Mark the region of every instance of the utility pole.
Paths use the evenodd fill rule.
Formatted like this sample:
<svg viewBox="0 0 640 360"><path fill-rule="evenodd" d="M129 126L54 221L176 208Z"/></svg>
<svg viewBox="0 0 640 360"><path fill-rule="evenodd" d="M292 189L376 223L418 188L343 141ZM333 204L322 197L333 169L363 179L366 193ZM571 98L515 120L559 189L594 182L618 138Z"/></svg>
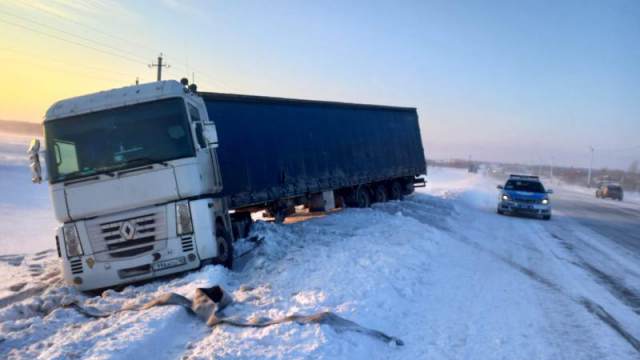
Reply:
<svg viewBox="0 0 640 360"><path fill-rule="evenodd" d="M590 160L588 172L588 177L587 182L588 188L591 188L591 184L592 170L594 154L595 149L591 146L589 146L590 154Z"/></svg>
<svg viewBox="0 0 640 360"><path fill-rule="evenodd" d="M153 63L148 65L149 68L156 67L157 67L157 81L161 81L162 77L162 68L164 67L168 68L171 66L167 64L163 64L163 55L161 52L157 59L157 63L155 64Z"/></svg>

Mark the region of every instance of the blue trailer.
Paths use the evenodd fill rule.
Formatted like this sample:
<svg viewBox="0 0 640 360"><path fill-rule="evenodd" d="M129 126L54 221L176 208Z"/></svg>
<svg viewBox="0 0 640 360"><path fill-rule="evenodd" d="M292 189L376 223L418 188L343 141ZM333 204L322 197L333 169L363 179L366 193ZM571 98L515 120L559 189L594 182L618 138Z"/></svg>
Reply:
<svg viewBox="0 0 640 360"><path fill-rule="evenodd" d="M399 198L412 192L415 184L425 184L418 176L427 173L416 108L411 108L318 101L213 93L199 93L205 102L209 117L216 125L219 137L218 158L221 170L223 186L221 196L226 197L230 208L238 210L269 209L272 213L286 216L294 205L304 204L315 194L333 190L337 205L366 207L373 202Z"/></svg>

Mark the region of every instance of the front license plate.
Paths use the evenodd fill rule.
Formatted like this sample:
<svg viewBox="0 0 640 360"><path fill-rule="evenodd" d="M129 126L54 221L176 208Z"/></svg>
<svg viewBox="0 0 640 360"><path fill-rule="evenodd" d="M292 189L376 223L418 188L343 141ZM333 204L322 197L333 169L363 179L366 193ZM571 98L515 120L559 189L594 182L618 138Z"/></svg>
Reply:
<svg viewBox="0 0 640 360"><path fill-rule="evenodd" d="M159 271L174 267L181 266L187 263L185 257L179 257L181 258L177 258L160 261L153 263L152 266L154 271Z"/></svg>

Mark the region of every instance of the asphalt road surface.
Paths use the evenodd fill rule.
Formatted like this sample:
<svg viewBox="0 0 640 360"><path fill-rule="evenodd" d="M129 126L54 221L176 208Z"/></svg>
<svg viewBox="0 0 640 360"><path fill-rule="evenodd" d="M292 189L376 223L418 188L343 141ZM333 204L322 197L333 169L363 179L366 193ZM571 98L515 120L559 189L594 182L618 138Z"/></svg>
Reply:
<svg viewBox="0 0 640 360"><path fill-rule="evenodd" d="M597 199L594 194L560 189L552 198L554 210L565 217L574 220L605 238L623 248L627 251L640 258L640 203L630 200L620 201L609 199Z"/></svg>

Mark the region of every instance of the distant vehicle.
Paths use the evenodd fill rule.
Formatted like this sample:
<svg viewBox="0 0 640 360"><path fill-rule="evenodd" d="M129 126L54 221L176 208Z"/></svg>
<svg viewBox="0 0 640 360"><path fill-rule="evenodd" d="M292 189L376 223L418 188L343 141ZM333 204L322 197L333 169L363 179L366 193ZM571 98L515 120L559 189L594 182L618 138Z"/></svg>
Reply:
<svg viewBox="0 0 640 360"><path fill-rule="evenodd" d="M497 214L516 214L540 217L545 220L551 219L551 208L549 196L554 191L545 189L538 176L518 175L511 174L509 178L504 186L498 185L497 189L501 190L497 210Z"/></svg>
<svg viewBox="0 0 640 360"><path fill-rule="evenodd" d="M601 184L595 192L596 198L609 198L621 201L623 200L623 190L621 186L617 184Z"/></svg>
<svg viewBox="0 0 640 360"><path fill-rule="evenodd" d="M479 166L480 165L471 163L468 167L468 172L471 173L478 173L479 169Z"/></svg>

